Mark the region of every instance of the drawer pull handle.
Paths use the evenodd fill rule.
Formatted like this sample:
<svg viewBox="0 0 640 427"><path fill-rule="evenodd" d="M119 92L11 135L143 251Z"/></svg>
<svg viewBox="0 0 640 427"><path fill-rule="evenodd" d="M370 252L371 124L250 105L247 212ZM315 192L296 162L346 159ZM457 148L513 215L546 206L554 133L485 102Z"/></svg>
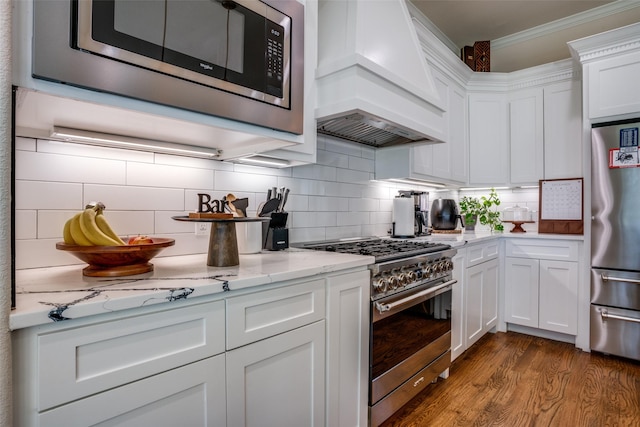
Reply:
<svg viewBox="0 0 640 427"><path fill-rule="evenodd" d="M621 316L612 314L609 314L607 310L605 309L604 309L600 311L601 316L603 320L609 319L613 319L631 322L636 323L640 323L640 319L625 316Z"/></svg>
<svg viewBox="0 0 640 427"><path fill-rule="evenodd" d="M419 379L414 382L413 386L416 387L419 385L420 385L420 383L424 382L424 377L420 377Z"/></svg>
<svg viewBox="0 0 640 427"><path fill-rule="evenodd" d="M640 280L624 278L613 277L605 275L606 274L601 274L601 278L603 282L612 281L623 282L627 283L640 284Z"/></svg>

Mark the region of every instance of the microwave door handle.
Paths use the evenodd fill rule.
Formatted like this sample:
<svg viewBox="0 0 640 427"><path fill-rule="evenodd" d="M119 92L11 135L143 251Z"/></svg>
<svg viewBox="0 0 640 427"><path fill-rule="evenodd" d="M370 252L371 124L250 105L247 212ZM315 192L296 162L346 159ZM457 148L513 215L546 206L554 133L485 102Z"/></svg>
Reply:
<svg viewBox="0 0 640 427"><path fill-rule="evenodd" d="M390 303L386 304L378 302L375 302L375 305L379 312L382 313L392 310L397 307L430 294L435 293L440 290L450 286L458 282L456 279L453 279L435 287L426 289L406 297Z"/></svg>
<svg viewBox="0 0 640 427"><path fill-rule="evenodd" d="M604 320L609 319L613 319L631 322L636 323L640 323L640 319L630 317L611 314L605 309L604 309L600 311L601 317Z"/></svg>
<svg viewBox="0 0 640 427"><path fill-rule="evenodd" d="M615 277L608 276L604 274L601 274L601 278L603 282L612 281L623 282L627 283L640 284L640 280L634 279L623 278Z"/></svg>

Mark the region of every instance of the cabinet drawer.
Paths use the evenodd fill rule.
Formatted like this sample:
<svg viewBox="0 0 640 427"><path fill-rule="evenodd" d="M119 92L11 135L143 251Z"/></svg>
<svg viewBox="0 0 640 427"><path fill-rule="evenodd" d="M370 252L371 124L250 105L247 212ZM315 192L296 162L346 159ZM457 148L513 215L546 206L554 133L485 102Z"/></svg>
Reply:
<svg viewBox="0 0 640 427"><path fill-rule="evenodd" d="M512 257L542 259L568 261L578 261L579 242L575 241L549 240L527 239L520 239L516 240L506 240L506 257Z"/></svg>
<svg viewBox="0 0 640 427"><path fill-rule="evenodd" d="M38 397L38 407L40 411L131 382L180 366L224 352L224 301L217 301L146 314L137 315L94 324L37 333L36 337L38 370L36 382Z"/></svg>
<svg viewBox="0 0 640 427"><path fill-rule="evenodd" d="M487 261L498 257L499 251L499 246L500 242L497 238L496 240L491 242L469 246L467 249L468 258L467 256L467 268Z"/></svg>
<svg viewBox="0 0 640 427"><path fill-rule="evenodd" d="M236 297L227 298L227 350L235 348L306 325L324 318L326 308L325 279L321 279L299 284L297 284Z"/></svg>
<svg viewBox="0 0 640 427"><path fill-rule="evenodd" d="M225 383L225 355L219 355L141 380L49 410L39 414L37 425L45 427L50 426L80 427L99 425L116 425L120 427L157 426L199 426L222 427L226 426Z"/></svg>

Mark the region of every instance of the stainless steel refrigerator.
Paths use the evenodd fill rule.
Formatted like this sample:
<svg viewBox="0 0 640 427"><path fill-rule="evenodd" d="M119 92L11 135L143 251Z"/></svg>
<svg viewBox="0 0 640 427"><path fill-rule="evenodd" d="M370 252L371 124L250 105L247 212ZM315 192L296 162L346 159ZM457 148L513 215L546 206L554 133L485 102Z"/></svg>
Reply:
<svg viewBox="0 0 640 427"><path fill-rule="evenodd" d="M640 360L640 163L638 146L640 119L595 126L592 130L592 178L591 275L590 346L592 350L633 359Z"/></svg>

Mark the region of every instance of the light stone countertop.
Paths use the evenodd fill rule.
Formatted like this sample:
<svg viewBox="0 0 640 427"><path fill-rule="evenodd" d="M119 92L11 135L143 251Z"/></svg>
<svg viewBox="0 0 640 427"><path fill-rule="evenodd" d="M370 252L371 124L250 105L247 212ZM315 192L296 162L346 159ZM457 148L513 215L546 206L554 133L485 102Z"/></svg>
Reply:
<svg viewBox="0 0 640 427"><path fill-rule="evenodd" d="M365 266L374 263L373 257L306 250L291 248L283 251L263 251L258 254L240 255L240 266L222 268L208 267L206 254L153 258L154 271L139 275L114 278L96 278L82 276L82 270L87 264L58 267L16 270L16 309L11 312L9 325L12 330L116 311L231 291Z"/></svg>
<svg viewBox="0 0 640 427"><path fill-rule="evenodd" d="M374 257L290 248L284 251L263 251L258 254L240 255L240 266L223 268L207 267L205 254L153 258L154 271L140 275L115 278L94 278L82 276L82 270L87 264L22 270L16 270L16 309L11 312L9 325L11 330L40 325L52 322L89 316L116 311L237 290L364 266L374 263ZM507 233L486 232L453 234L434 234L414 239L448 244L456 248L501 238L512 239L530 238L534 239L583 240L585 236L532 233Z"/></svg>

